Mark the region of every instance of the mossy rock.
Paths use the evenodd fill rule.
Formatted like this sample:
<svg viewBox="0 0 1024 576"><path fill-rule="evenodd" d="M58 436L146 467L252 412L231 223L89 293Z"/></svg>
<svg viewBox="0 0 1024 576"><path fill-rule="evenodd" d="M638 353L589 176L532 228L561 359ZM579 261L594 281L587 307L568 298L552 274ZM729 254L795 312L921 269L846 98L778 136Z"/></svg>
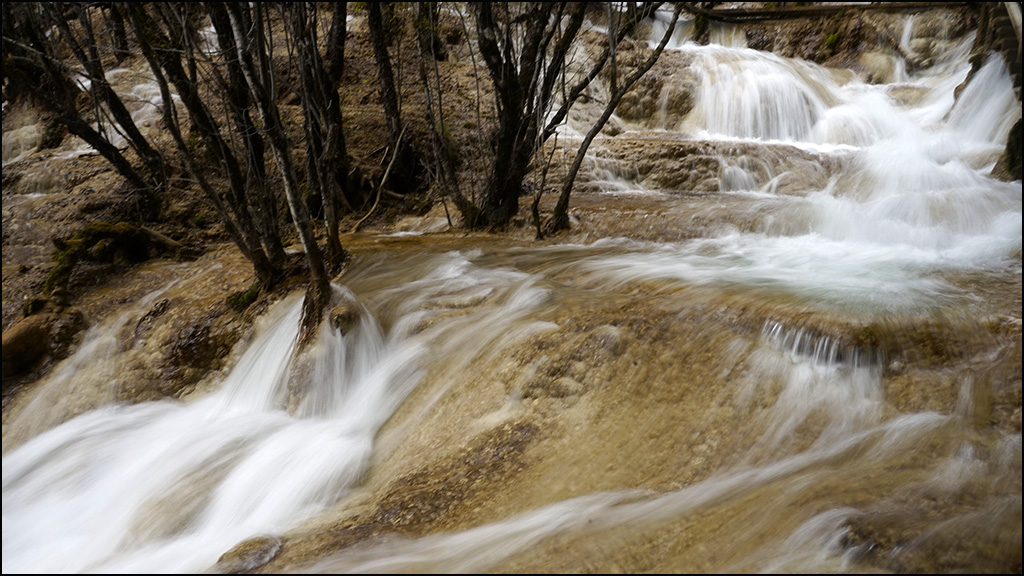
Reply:
<svg viewBox="0 0 1024 576"><path fill-rule="evenodd" d="M257 299L261 292L261 288L257 283L246 290L233 293L226 298L226 304L237 312L242 313Z"/></svg>
<svg viewBox="0 0 1024 576"><path fill-rule="evenodd" d="M151 245L151 236L139 227L126 223L96 222L85 227L66 240L55 238L53 242L57 250L54 256L56 264L44 284L44 295L58 294L66 288L76 264L83 258L111 262L121 265L145 261L149 258Z"/></svg>

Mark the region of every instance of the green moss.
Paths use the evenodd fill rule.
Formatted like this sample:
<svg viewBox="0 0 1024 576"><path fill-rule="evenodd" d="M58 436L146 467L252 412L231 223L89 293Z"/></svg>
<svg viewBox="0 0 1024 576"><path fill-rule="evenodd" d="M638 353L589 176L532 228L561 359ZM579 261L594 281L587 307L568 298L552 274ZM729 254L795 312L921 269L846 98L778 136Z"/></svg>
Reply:
<svg viewBox="0 0 1024 576"><path fill-rule="evenodd" d="M117 262L140 262L148 259L150 243L148 235L137 227L127 223L95 222L78 231L68 240L53 238L56 249L54 256L55 265L44 284L44 295L50 295L66 287L75 266L79 260L86 257Z"/></svg>
<svg viewBox="0 0 1024 576"><path fill-rule="evenodd" d="M42 310L49 301L48 299L40 297L33 297L24 301L22 308L22 312L24 317L30 316Z"/></svg>
<svg viewBox="0 0 1024 576"><path fill-rule="evenodd" d="M828 52L834 51L839 41L839 33L844 16L844 11L840 11L830 18L831 32L827 37L825 43L825 47Z"/></svg>
<svg viewBox="0 0 1024 576"><path fill-rule="evenodd" d="M257 298L261 292L260 284L255 284L246 290L233 293L226 298L226 302L231 308L240 313L245 311Z"/></svg>

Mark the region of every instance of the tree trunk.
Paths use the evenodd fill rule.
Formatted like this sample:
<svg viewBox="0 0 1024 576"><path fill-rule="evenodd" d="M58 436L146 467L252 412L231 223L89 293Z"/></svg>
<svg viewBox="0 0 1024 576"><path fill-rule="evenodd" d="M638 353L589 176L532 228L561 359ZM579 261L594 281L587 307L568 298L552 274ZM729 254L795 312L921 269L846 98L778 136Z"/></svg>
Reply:
<svg viewBox="0 0 1024 576"><path fill-rule="evenodd" d="M339 198L338 189L347 185L348 160L343 131L343 120L340 110L340 99L317 49L316 24L316 14L307 6L300 3L294 3L286 7L286 19L295 55L295 62L300 71L302 104L307 151L307 179L310 185L320 197L325 212L327 239L327 261L331 270L339 270L349 255L340 244L339 229Z"/></svg>
<svg viewBox="0 0 1024 576"><path fill-rule="evenodd" d="M380 3L368 3L367 8L368 26L375 59L378 69L379 92L388 130L388 143L390 148L397 151L395 165L390 177L395 189L401 193L418 192L424 187L420 181L418 154L407 139L401 140L402 122L398 96L389 54L387 47L388 43Z"/></svg>
<svg viewBox="0 0 1024 576"><path fill-rule="evenodd" d="M228 57L226 61L228 73L227 97L231 115L237 131L241 136L246 152L246 189L252 205L255 209L261 237L268 256L276 267L283 267L286 258L279 230L279 214L278 203L268 187L265 163L265 148L262 136L249 114L250 101L244 76L238 58ZM220 49L228 55L237 53L228 15L222 3L207 3L208 11L216 32Z"/></svg>
<svg viewBox="0 0 1024 576"><path fill-rule="evenodd" d="M260 283L268 287L277 282L282 265L273 261L263 249L266 244L252 218L238 165L223 139L209 112L188 80L174 54L168 54L169 41L155 27L155 22L136 5L132 5L127 13L143 54L160 86L165 105L164 112L165 121L174 138L180 154L190 172L213 203L239 249L252 264ZM189 97L183 99L193 124L205 128L204 140L208 148L227 170L229 181L228 193L222 197L208 182L201 168L194 161L193 152L181 136L169 89L167 76L176 75L180 84L175 84L181 95L183 90ZM164 47L163 52L152 44L152 40Z"/></svg>
<svg viewBox="0 0 1024 576"><path fill-rule="evenodd" d="M464 225L471 228L476 227L479 216L479 208L462 193L459 182L455 164L455 151L443 133L445 124L443 116L442 94L436 61L431 45L436 38L421 26L417 26L417 33L419 53L419 75L426 102L425 113L431 133L431 143L436 169L436 179L440 186L443 197L452 199L463 218ZM418 10L432 12L424 3L418 3ZM423 20L429 21L429 17L421 13L417 16L421 24ZM436 86L436 90L431 89L431 76ZM428 73L428 62L433 74Z"/></svg>
<svg viewBox="0 0 1024 576"><path fill-rule="evenodd" d="M252 264L259 283L266 288L273 286L278 280L281 265L272 261L263 250L260 238L251 222L247 217L249 213L247 207L234 205L235 197L228 194L227 203L208 181L202 168L198 166L189 147L182 136L168 83L155 52L144 38L140 36L139 41L140 47L149 64L159 87L164 104L162 111L164 122L178 149L179 155L190 174L198 183L203 191L212 202L233 241L242 253ZM132 20L133 27L140 25L133 15Z"/></svg>
<svg viewBox="0 0 1024 576"><path fill-rule="evenodd" d="M179 155L191 176L195 179L214 206L232 240L243 255L252 264L259 283L263 288L270 288L276 283L279 269L260 248L260 243L246 236L236 223L220 196L209 182L202 169L198 166L182 136L173 106L163 106L164 121L179 151ZM153 70L165 102L171 102L171 95L165 78L158 68L154 67Z"/></svg>
<svg viewBox="0 0 1024 576"><path fill-rule="evenodd" d="M345 45L347 33L347 2L334 2L333 7L333 14L327 42L327 53L328 73L331 83L334 87L341 81L344 71Z"/></svg>
<svg viewBox="0 0 1024 576"><path fill-rule="evenodd" d="M53 19L64 32L76 55L91 77L92 87L107 106L116 123L122 129L126 140L139 155L146 167L147 180L160 190L165 186L168 175L162 156L155 150L141 133L123 102L107 81L105 72L101 63L90 19L86 9L81 5L74 5L85 37L85 50L76 42L63 15L57 13Z"/></svg>
<svg viewBox="0 0 1024 576"><path fill-rule="evenodd" d="M137 190L150 192L157 186L137 170L107 138L96 130L81 116L76 107L76 97L80 92L65 75L65 70L51 55L55 48L51 41L43 39L38 32L49 28L38 19L42 16L25 5L11 7L4 3L4 65L5 91L9 90L8 97L16 98L23 94L29 94L45 107L57 114L59 121L67 127L69 132L79 137L95 149ZM82 59L86 59L84 52L79 52Z"/></svg>
<svg viewBox="0 0 1024 576"><path fill-rule="evenodd" d="M330 299L331 291L322 253L316 241L310 215L298 189L289 143L281 121L276 102L269 57L265 42L263 17L258 13L253 15L253 42L248 38L237 5L229 5L228 10L239 58L242 62L243 72L252 96L258 107L282 180L290 212L306 256L310 277L310 281L303 306L302 325L300 332L300 345L304 346L311 342L322 319L324 310ZM255 62L244 60L244 53L255 54Z"/></svg>
<svg viewBox="0 0 1024 576"><path fill-rule="evenodd" d="M499 228L508 224L517 214L519 206L519 199L523 191L523 184L533 152L525 148L523 143L533 141L528 135L522 134L529 129L515 110L506 109L501 112L499 120L500 124L497 144L491 170L485 185L485 192L480 211L479 225L494 228Z"/></svg>
<svg viewBox="0 0 1024 576"><path fill-rule="evenodd" d="M111 25L111 33L116 61L119 65L132 54L130 51L123 17L117 7L111 3L107 7Z"/></svg>
<svg viewBox="0 0 1024 576"><path fill-rule="evenodd" d="M547 231L552 233L569 228L568 209L570 194L576 177L591 143L604 126L623 97L632 87L655 63L664 49L672 35L682 8L682 4L677 4L671 21L660 43L651 56L636 70L625 79L620 87L614 93L607 104L601 116L588 132L578 150L568 173L563 182L559 198Z"/></svg>

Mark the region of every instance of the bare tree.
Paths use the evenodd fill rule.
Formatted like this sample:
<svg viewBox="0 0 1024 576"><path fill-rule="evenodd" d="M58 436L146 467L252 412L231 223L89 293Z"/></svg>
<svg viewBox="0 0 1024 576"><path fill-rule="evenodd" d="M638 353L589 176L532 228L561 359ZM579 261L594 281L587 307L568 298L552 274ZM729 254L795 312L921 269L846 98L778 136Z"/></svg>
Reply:
<svg viewBox="0 0 1024 576"><path fill-rule="evenodd" d="M183 32L191 5L177 3L144 5L140 3L126 3L116 6L127 14L140 49L146 58L164 96L164 116L183 162L217 209L235 243L253 266L259 282L263 287L270 287L280 279L284 256L277 224L266 216L274 201L267 186L256 185L251 188L234 149L203 95L194 47ZM212 186L202 170L194 151L181 135L175 110L167 110L173 105L169 85L174 87L188 113L191 125L199 134L210 156L215 159L227 181L227 190L222 192ZM253 150L256 145L249 134L248 144L251 160L256 154ZM251 168L256 172L260 170L262 159L261 153ZM228 95L227 100L238 103L238 96ZM231 90L229 82L221 82Z"/></svg>
<svg viewBox="0 0 1024 576"><path fill-rule="evenodd" d="M621 84L617 83L615 76L616 67L613 66L612 82L613 92L600 117L591 127L581 143L568 172L562 183L560 194L552 217L547 227L547 232L552 233L569 228L568 210L570 195L576 177L581 167L588 149L594 139L603 128L625 95L643 75L651 69L666 46L673 33L682 8L682 4L677 4L669 24L659 44L646 60L631 73ZM614 43L609 41L609 49L614 64Z"/></svg>
<svg viewBox="0 0 1024 576"><path fill-rule="evenodd" d="M496 101L497 125L493 142L493 157L479 203L462 198L465 208L457 203L465 223L470 227L499 228L506 225L517 213L525 179L537 154L567 116L569 111L605 67L616 47L644 18L649 18L662 3L645 3L638 8L628 10L611 35L605 51L588 64L582 78L571 87L555 90L565 80L567 63L583 25L588 3L472 3L479 52L488 70Z"/></svg>
<svg viewBox="0 0 1024 576"><path fill-rule="evenodd" d="M436 46L438 39L436 32L438 11L436 3L420 2L417 6L416 26L419 55L419 68L420 84L424 92L426 121L431 130L431 148L433 153L435 169L434 179L444 197L452 200L462 215L464 220L470 227L475 226L479 215L479 207L464 195L461 189L456 168L456 153L444 116L443 93L436 55L440 52Z"/></svg>
<svg viewBox="0 0 1024 576"><path fill-rule="evenodd" d="M389 174L393 187L401 193L420 192L425 188L425 179L422 173L419 155L409 138L402 138L404 127L401 114L398 90L388 49L388 27L397 27L397 22L392 22L386 27L384 20L385 16L381 8L381 3L367 3L367 20L370 37L378 70L378 78L379 92L387 126L389 148L394 151L394 164ZM388 10L388 17L398 19L397 10Z"/></svg>
<svg viewBox="0 0 1024 576"><path fill-rule="evenodd" d="M310 278L303 307L302 334L300 340L305 343L310 340L320 322L331 295L330 282L322 251L317 242L310 213L302 197L292 155L292 145L283 124L277 102L277 82L272 65L273 37L270 33L270 5L254 5L255 10L250 15L241 4L228 4L228 11L242 68L252 98L256 103L282 182L288 206L306 257ZM300 54L297 58L314 58L311 53ZM251 59L243 58L245 54L254 55Z"/></svg>
<svg viewBox="0 0 1024 576"><path fill-rule="evenodd" d="M67 16L56 7L45 3L4 3L3 8L3 37L5 90L11 98L26 97L33 98L56 117L56 122L91 146L113 166L136 191L153 195L166 184L166 175L161 157L145 142L120 99L110 88L93 45L88 53L67 24ZM126 134L144 160L142 167L134 165L112 141L113 135L101 129L99 122L104 121L102 107L104 103L109 108L120 131ZM77 78L89 78L93 85L90 102L95 117L95 123L86 119L78 107L79 96L83 93ZM86 70L71 69L58 55L63 50L72 51ZM88 23L88 17L79 6L81 18ZM53 34L43 35L46 30L53 30Z"/></svg>
<svg viewBox="0 0 1024 576"><path fill-rule="evenodd" d="M318 16L316 5L311 3L291 3L283 7L283 15L289 35L289 57L300 76L300 96L303 109L308 187L320 197L325 213L327 242L326 247L328 268L338 271L348 256L339 240L339 215L345 190L348 185L349 161L344 136L339 94L331 81L327 63L320 57L317 38Z"/></svg>

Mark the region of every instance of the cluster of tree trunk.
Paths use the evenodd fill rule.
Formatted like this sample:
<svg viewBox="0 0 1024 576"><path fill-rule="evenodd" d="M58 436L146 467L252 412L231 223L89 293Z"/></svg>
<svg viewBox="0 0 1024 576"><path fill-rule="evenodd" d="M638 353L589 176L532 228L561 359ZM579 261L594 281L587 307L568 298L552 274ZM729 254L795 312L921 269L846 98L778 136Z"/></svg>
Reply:
<svg viewBox="0 0 1024 576"><path fill-rule="evenodd" d="M347 3L170 3L90 3L12 2L3 4L4 81L8 99L30 98L47 109L60 125L92 146L123 176L132 190L158 196L168 191L173 166L181 166L211 201L231 238L252 265L261 289L279 283L288 268L282 225L285 207L303 250L310 279L303 325L307 336L317 326L330 297L330 277L339 272L348 256L340 241L339 226L343 214L366 208L367 192L355 183L353 162L347 150L342 105ZM566 229L570 191L586 150L624 95L654 63L669 38L679 14L678 4L663 42L640 67L619 78L615 48L663 3L627 3L623 11L604 3L470 3L462 19L475 25L475 51L485 66L496 111L492 158L483 189L466 192L460 184L445 112L438 62L448 57L438 29L442 10L459 10L434 2L365 4L391 161L384 175L395 189L422 192L434 187L457 207L465 227L491 229L505 226L517 215L527 173L544 163L541 150L597 76L610 67L613 96L580 147L551 219L543 230L537 217L538 234ZM175 146L162 150L137 127L122 98L108 83L107 72L133 55L142 55L161 91L163 123ZM418 85L424 97L430 142L418 144L410 136L395 75L396 30L412 29L418 58ZM570 80L566 70L589 9L606 11L610 32L603 52L588 62L585 73ZM300 104L302 131L288 130L279 104L285 82ZM211 27L215 46L200 33ZM272 158L275 177L269 177L267 157ZM296 151L304 152L304 167L296 159Z"/></svg>

